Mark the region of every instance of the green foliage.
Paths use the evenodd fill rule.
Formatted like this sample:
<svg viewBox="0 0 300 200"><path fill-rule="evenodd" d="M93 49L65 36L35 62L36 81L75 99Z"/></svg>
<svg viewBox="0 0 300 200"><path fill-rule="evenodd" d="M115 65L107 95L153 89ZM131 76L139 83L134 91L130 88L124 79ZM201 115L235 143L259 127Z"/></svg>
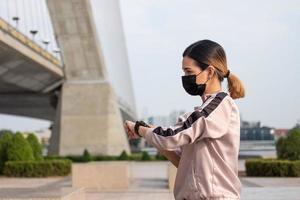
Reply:
<svg viewBox="0 0 300 200"><path fill-rule="evenodd" d="M114 161L118 160L137 161L152 161L163 160L167 160L164 156L160 155L155 156L151 156L146 152L139 152L133 153L129 155L126 151L122 151L120 155L119 156L103 155L99 155L91 156L91 161ZM63 156L54 155L50 156L46 156L45 158L46 160L59 159L68 159L73 161L74 162L86 162L84 158L82 157L85 155L73 155Z"/></svg>
<svg viewBox="0 0 300 200"><path fill-rule="evenodd" d="M4 175L8 176L9 177L38 177L59 176L65 176L71 173L71 161L66 159L62 159L60 160L53 160L31 161L8 161L5 163L4 170Z"/></svg>
<svg viewBox="0 0 300 200"><path fill-rule="evenodd" d="M300 177L300 160L294 161L290 160L286 160L266 159L247 159L245 163L247 176L254 176L275 177Z"/></svg>
<svg viewBox="0 0 300 200"><path fill-rule="evenodd" d="M98 156L94 156L94 161L111 161L118 160L119 156L115 156L105 155L96 155Z"/></svg>
<svg viewBox="0 0 300 200"><path fill-rule="evenodd" d="M1 130L0 131L0 137L4 134L13 134L13 131L7 129L3 129Z"/></svg>
<svg viewBox="0 0 300 200"><path fill-rule="evenodd" d="M294 128L289 131L287 136L285 137L279 138L276 143L277 158L281 159L296 160L300 160L300 129L298 128Z"/></svg>
<svg viewBox="0 0 300 200"><path fill-rule="evenodd" d="M12 139L8 146L7 151L7 156L9 161L27 161L34 160L33 152L31 147L27 140L25 139L21 133L17 132Z"/></svg>
<svg viewBox="0 0 300 200"><path fill-rule="evenodd" d="M129 155L129 160L132 161L140 161L142 156L142 152L134 152L136 153L131 153L133 154Z"/></svg>
<svg viewBox="0 0 300 200"><path fill-rule="evenodd" d="M168 160L166 157L158 152L155 157L156 160Z"/></svg>
<svg viewBox="0 0 300 200"><path fill-rule="evenodd" d="M81 155L69 155L67 156L58 157L56 158L64 159L68 159L74 162L81 163L86 161L83 160L83 156Z"/></svg>
<svg viewBox="0 0 300 200"><path fill-rule="evenodd" d="M26 139L30 145L32 149L34 158L36 160L41 160L43 159L42 152L42 146L39 142L37 137L36 136L36 135L31 133L31 135L30 133Z"/></svg>
<svg viewBox="0 0 300 200"><path fill-rule="evenodd" d="M129 157L126 151L124 149L118 158L118 160L129 160Z"/></svg>
<svg viewBox="0 0 300 200"><path fill-rule="evenodd" d="M2 173L5 162L8 160L7 151L9 145L13 138L13 134L10 132L2 132L1 136L0 137L0 173Z"/></svg>
<svg viewBox="0 0 300 200"><path fill-rule="evenodd" d="M93 159L88 150L86 149L85 149L82 156L82 161L85 162L89 162L93 160Z"/></svg>
<svg viewBox="0 0 300 200"><path fill-rule="evenodd" d="M141 160L144 161L150 161L151 159L151 158L147 151L143 151L142 154Z"/></svg>

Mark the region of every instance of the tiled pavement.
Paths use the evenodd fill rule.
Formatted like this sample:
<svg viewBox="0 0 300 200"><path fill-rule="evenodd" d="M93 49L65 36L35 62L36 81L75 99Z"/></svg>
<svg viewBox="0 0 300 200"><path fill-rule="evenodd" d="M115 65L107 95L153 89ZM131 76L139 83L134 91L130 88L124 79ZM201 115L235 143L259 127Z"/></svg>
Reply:
<svg viewBox="0 0 300 200"><path fill-rule="evenodd" d="M98 200L102 199L111 200L157 200L155 199L164 200L174 199L172 194L167 187L167 162L131 162L131 169L132 178L131 183L131 188L125 191L111 192L107 192L87 191L86 196L86 200ZM242 193L242 200L300 200L300 178L269 178L247 177L240 177L243 186ZM2 177L0 180L0 200L2 194L9 191L13 191L27 193L29 188L33 188L40 189L44 191L49 191L49 195L56 195L59 188L72 186L70 177L62 178L36 178L32 179L12 178L6 178Z"/></svg>

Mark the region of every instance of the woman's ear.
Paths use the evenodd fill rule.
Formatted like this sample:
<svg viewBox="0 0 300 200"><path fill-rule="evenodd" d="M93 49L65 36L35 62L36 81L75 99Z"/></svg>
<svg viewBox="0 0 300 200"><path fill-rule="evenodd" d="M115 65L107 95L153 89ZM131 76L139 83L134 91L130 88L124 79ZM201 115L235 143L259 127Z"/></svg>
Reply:
<svg viewBox="0 0 300 200"><path fill-rule="evenodd" d="M209 65L207 68L208 74L207 74L209 79L212 79L213 75L214 77L215 71L215 70L213 66Z"/></svg>

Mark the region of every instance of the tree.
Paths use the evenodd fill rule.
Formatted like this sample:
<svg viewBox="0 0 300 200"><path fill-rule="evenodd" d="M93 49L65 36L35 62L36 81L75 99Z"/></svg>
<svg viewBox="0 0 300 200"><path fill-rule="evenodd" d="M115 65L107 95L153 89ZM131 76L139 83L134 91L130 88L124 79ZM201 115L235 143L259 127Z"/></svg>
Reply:
<svg viewBox="0 0 300 200"><path fill-rule="evenodd" d="M1 130L0 131L0 137L3 135L8 133L9 134L13 134L13 131L7 129L3 129Z"/></svg>
<svg viewBox="0 0 300 200"><path fill-rule="evenodd" d="M92 161L92 157L87 149L84 149L83 155L82 158L83 162L87 162Z"/></svg>
<svg viewBox="0 0 300 200"><path fill-rule="evenodd" d="M147 161L151 160L151 158L147 151L143 151L142 154L141 160L143 161Z"/></svg>
<svg viewBox="0 0 300 200"><path fill-rule="evenodd" d="M5 162L8 160L7 151L9 144L12 141L13 137L13 133L11 132L2 132L1 136L0 137L0 172L2 172Z"/></svg>
<svg viewBox="0 0 300 200"><path fill-rule="evenodd" d="M118 159L119 160L128 160L129 158L129 157L126 151L124 149L119 156Z"/></svg>
<svg viewBox="0 0 300 200"><path fill-rule="evenodd" d="M7 151L8 160L11 161L27 161L34 160L33 152L31 147L27 140L25 139L21 133L17 132L12 139L8 146Z"/></svg>
<svg viewBox="0 0 300 200"><path fill-rule="evenodd" d="M36 160L43 160L42 151L42 146L39 142L38 139L35 134L31 133L30 133L26 139L30 145L32 149L34 158Z"/></svg>
<svg viewBox="0 0 300 200"><path fill-rule="evenodd" d="M276 145L277 155L279 159L299 160L300 160L300 128L292 128L288 133L286 137L283 137L277 140Z"/></svg>

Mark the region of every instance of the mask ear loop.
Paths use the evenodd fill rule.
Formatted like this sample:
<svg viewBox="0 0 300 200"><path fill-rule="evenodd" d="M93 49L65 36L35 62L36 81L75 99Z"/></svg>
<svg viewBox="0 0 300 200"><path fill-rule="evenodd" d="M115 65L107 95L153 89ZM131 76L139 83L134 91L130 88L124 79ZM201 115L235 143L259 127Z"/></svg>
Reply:
<svg viewBox="0 0 300 200"><path fill-rule="evenodd" d="M199 72L196 76L197 76L203 72L205 70L203 70Z"/></svg>
<svg viewBox="0 0 300 200"><path fill-rule="evenodd" d="M204 84L205 84L212 78L209 77Z"/></svg>
<svg viewBox="0 0 300 200"><path fill-rule="evenodd" d="M211 78L212 77L208 77L208 78L204 84L206 84ZM204 70L200 72L202 72L206 70L207 68Z"/></svg>
<svg viewBox="0 0 300 200"><path fill-rule="evenodd" d="M203 70L196 75L194 76L197 76L206 70L207 68ZM209 77L204 84L205 84L212 78Z"/></svg>
<svg viewBox="0 0 300 200"><path fill-rule="evenodd" d="M212 75L214 76L215 73L216 75L218 73L218 69L214 67L213 66L214 70L214 74ZM204 83L207 83L212 77L209 77L207 81Z"/></svg>
<svg viewBox="0 0 300 200"><path fill-rule="evenodd" d="M209 64L207 64L202 62L198 62L205 67L204 68L204 69L195 76L197 76L208 68Z"/></svg>

